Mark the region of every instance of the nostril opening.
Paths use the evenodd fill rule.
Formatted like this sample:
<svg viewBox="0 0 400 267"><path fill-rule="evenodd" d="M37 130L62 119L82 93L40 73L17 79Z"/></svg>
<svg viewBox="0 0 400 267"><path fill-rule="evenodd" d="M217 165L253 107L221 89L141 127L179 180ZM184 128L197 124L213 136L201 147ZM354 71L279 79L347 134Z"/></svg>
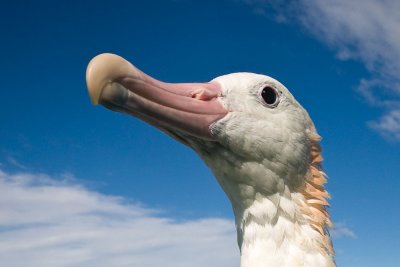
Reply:
<svg viewBox="0 0 400 267"><path fill-rule="evenodd" d="M215 92L212 91L208 89L202 89L204 88L196 90L192 92L191 93L191 97L200 100L206 100L204 101L210 100L219 96L219 93Z"/></svg>

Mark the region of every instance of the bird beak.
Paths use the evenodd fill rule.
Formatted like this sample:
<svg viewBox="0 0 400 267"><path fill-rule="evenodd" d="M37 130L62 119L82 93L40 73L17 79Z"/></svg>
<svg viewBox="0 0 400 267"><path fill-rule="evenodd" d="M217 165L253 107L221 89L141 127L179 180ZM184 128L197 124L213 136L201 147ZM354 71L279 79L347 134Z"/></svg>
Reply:
<svg viewBox="0 0 400 267"><path fill-rule="evenodd" d="M171 134L180 132L208 140L213 140L210 128L212 124L226 115L228 111L217 98L221 95L220 85L213 83L167 83L159 81L145 74L121 57L113 54L101 54L92 59L87 67L86 78L89 94L93 104L100 104L112 110L132 115L149 123Z"/></svg>

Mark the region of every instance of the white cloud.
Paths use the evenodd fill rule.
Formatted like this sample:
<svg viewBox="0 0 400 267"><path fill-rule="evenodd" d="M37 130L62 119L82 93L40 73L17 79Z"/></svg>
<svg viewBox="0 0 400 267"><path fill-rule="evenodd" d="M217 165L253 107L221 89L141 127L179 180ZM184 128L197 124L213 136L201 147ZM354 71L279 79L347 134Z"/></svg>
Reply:
<svg viewBox="0 0 400 267"><path fill-rule="evenodd" d="M336 0L332 1L328 0L313 1L299 0L284 1L280 0L242 0L256 9L273 10L277 21L286 21L294 19L300 22L310 33L336 51L338 58L343 60L352 59L362 62L370 72L370 76L361 80L359 86L359 91L371 105L384 107L387 113L378 122L369 124L374 129L386 136L400 140L400 132L397 126L389 128L383 122L394 113L400 112L400 0Z"/></svg>
<svg viewBox="0 0 400 267"><path fill-rule="evenodd" d="M162 216L157 212L126 201L122 198L103 195L87 189L74 182L52 178L47 176L24 173L16 174L8 174L0 171L0 257L2 266L13 267L29 266L34 267L94 266L98 267L127 266L161 266L166 267L195 266L239 266L239 256L233 222L225 219L211 218L179 222Z"/></svg>
<svg viewBox="0 0 400 267"><path fill-rule="evenodd" d="M339 222L334 224L334 228L330 229L330 233L332 237L332 238L337 239L347 237L354 239L358 238L357 237L355 233L348 227L347 227L345 223L344 223Z"/></svg>
<svg viewBox="0 0 400 267"><path fill-rule="evenodd" d="M211 218L182 221L178 221L160 215L159 211L148 209L119 197L105 195L89 190L78 184L74 178L70 176L55 179L46 175L25 173L9 174L0 170L0 257L2 266L13 267L67 267L74 266L87 267L140 266L185 267L189 266L230 267L239 265L239 253L236 242L236 231L232 221L219 218ZM343 224L338 223L331 233L333 238L349 237L354 238L355 234Z"/></svg>
<svg viewBox="0 0 400 267"><path fill-rule="evenodd" d="M400 140L400 110L392 110L392 111L382 117L379 121L373 121L368 123L370 127L379 131L387 138L390 139Z"/></svg>
<svg viewBox="0 0 400 267"><path fill-rule="evenodd" d="M6 157L6 161L13 166L19 168L17 169L21 169L25 170L26 168L26 166L22 164L14 157L10 155Z"/></svg>

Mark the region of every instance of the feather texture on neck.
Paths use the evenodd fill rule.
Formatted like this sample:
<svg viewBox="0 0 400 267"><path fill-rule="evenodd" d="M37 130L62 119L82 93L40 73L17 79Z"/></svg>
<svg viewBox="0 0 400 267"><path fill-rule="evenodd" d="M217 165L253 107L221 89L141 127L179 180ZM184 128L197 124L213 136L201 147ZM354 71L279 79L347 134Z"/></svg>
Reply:
<svg viewBox="0 0 400 267"><path fill-rule="evenodd" d="M219 146L209 149L207 154L202 156L213 170L219 182L231 201L235 215L239 246L241 251L241 267L299 266L324 267L336 266L333 258L334 254L330 237L327 228L332 225L327 209L329 195L324 188L326 179L321 167L322 157L319 143L320 138L312 126L308 136L309 145L307 167L306 171L300 171L302 179L295 178L291 179L282 176L293 174L280 171L279 163L272 161L274 165L268 165L272 160L267 160L263 162L255 161L246 161L239 157L235 156ZM209 155L213 155L212 160L207 160ZM289 183L298 180L302 182ZM289 169L283 164L285 170Z"/></svg>

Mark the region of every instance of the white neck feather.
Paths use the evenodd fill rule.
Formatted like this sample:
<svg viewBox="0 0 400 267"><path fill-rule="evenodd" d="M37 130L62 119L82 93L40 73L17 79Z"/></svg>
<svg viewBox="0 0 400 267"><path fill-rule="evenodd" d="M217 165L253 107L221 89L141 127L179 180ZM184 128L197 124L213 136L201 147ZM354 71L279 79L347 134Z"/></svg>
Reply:
<svg viewBox="0 0 400 267"><path fill-rule="evenodd" d="M226 160L228 154L214 153L214 161L205 160L212 168L219 182L231 201L235 215L238 241L241 252L241 267L334 267L333 251L328 251L331 247L329 234L317 230L312 223L312 214L304 214L304 207L310 205L303 193L290 190L284 179L272 172L262 164L253 162L233 164L232 159ZM232 166L240 166L233 169Z"/></svg>
<svg viewBox="0 0 400 267"><path fill-rule="evenodd" d="M241 252L241 267L330 267L335 266L330 238L326 230L330 223L330 219L325 208L328 204L326 200L329 195L323 187L326 181L320 166L322 159L318 136L312 126L310 132L297 131L295 120L285 128L290 134L290 143L284 140L280 142L282 131L276 136L265 141L256 142L259 129L268 128L270 136L275 129L274 127L259 127L254 130L255 125L259 126L260 121L252 122L250 118L234 119L237 114L229 116L219 122L214 132L224 145L209 143L196 149L207 164L213 171L218 181L230 200L235 214L238 241ZM248 134L237 130L239 121L242 128L250 129ZM276 126L280 123L278 119Z"/></svg>
<svg viewBox="0 0 400 267"><path fill-rule="evenodd" d="M298 193L289 193L285 189L286 195L277 194L267 197L258 196L253 204L243 210L235 210L237 220L238 236L239 244L241 248L241 267L271 267L275 266L286 267L307 266L314 267L320 267L335 266L332 257L321 248L320 244L324 242L323 237L320 233L305 222L300 213L300 207L295 204L304 201L304 197Z"/></svg>

